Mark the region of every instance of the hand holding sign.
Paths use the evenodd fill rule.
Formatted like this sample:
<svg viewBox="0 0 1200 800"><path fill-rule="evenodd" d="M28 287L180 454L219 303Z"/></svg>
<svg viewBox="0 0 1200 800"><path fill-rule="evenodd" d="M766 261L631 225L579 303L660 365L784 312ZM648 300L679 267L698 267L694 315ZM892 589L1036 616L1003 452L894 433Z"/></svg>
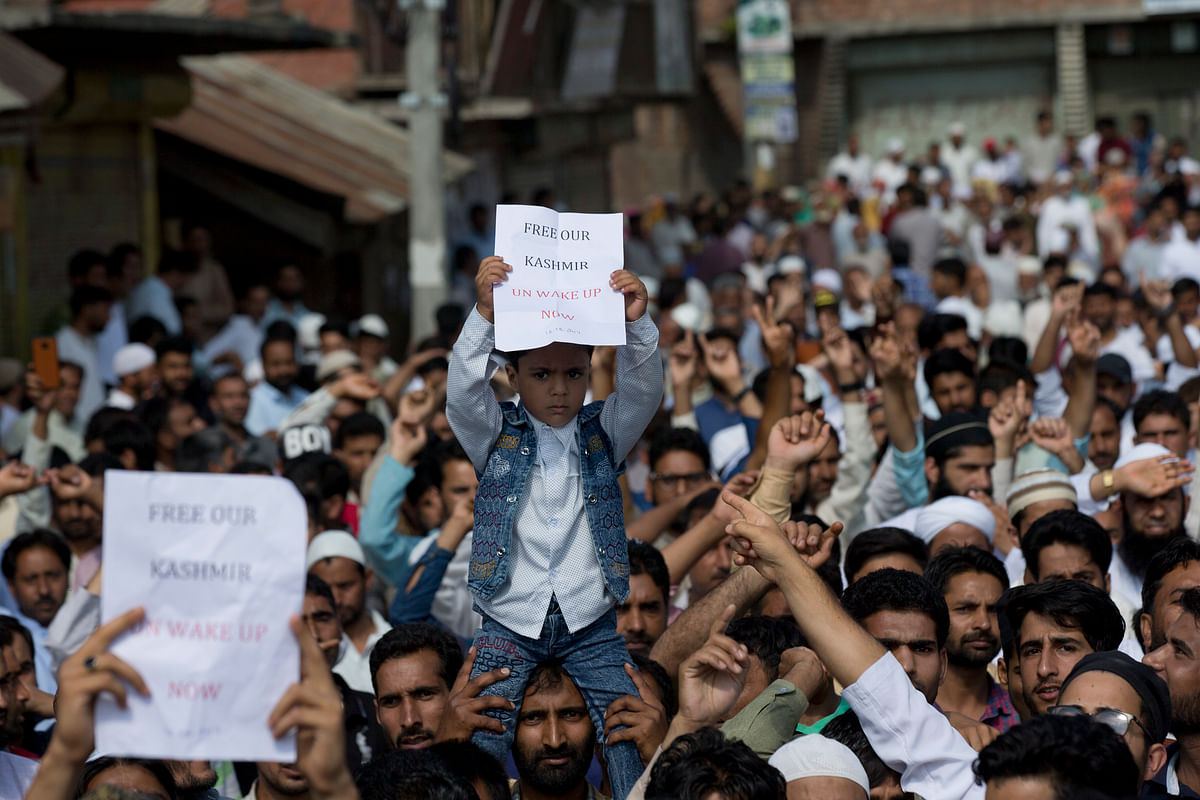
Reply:
<svg viewBox="0 0 1200 800"><path fill-rule="evenodd" d="M593 214L561 213L539 206L500 205L496 213L496 256L483 261L476 279L479 314L487 318L491 315L496 326L496 347L505 351L534 349L556 341L595 345L625 345L625 322L642 316L647 298L643 284L623 269L622 214Z"/></svg>

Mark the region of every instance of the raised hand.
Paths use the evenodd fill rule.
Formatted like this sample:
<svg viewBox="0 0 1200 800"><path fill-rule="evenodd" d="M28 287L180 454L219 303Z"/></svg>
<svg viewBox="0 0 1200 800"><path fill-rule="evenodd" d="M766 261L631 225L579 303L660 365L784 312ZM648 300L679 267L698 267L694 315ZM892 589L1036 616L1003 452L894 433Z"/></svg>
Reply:
<svg viewBox="0 0 1200 800"><path fill-rule="evenodd" d="M724 486L723 489L734 493L741 497L747 497L757 482L760 474L759 470L753 470L747 472L737 473L728 480ZM707 487L700 490L704 491Z"/></svg>
<svg viewBox="0 0 1200 800"><path fill-rule="evenodd" d="M833 544L843 530L842 522L836 522L827 529L815 524L807 524L789 520L783 524L782 529L784 535L804 561L814 570L826 563L832 554Z"/></svg>
<svg viewBox="0 0 1200 800"><path fill-rule="evenodd" d="M1033 443L1051 453L1057 455L1075 448L1068 423L1064 419L1041 417L1030 424L1029 430Z"/></svg>
<svg viewBox="0 0 1200 800"><path fill-rule="evenodd" d="M61 747L70 758L82 763L94 750L94 713L96 700L101 693L111 693L119 707L126 708L129 686L143 696L149 696L149 689L140 674L120 658L108 651L113 642L121 635L144 618L144 610L139 607L126 612L97 629L76 652L65 660L59 670L56 703L56 722L51 745Z"/></svg>
<svg viewBox="0 0 1200 800"><path fill-rule="evenodd" d="M477 656L477 649L472 645L456 678L434 738L435 742L469 739L476 730L488 730L501 735L504 731L503 723L483 712L490 709L514 709L513 704L505 698L497 695L481 695L483 689L507 678L511 672L505 667L481 673L474 678L470 678Z"/></svg>
<svg viewBox="0 0 1200 800"><path fill-rule="evenodd" d="M705 366L711 378L723 387L730 394L736 394L745 384L741 371L741 365L734 345L727 340L721 339L714 342L708 342L702 337L697 337L696 341L703 355Z"/></svg>
<svg viewBox="0 0 1200 800"><path fill-rule="evenodd" d="M426 445L427 435L425 424L426 415L423 411L424 400L410 400L411 396L419 393L413 392L401 399L399 412L392 424L389 445L389 453L394 460L407 466L413 466L417 457ZM432 395L426 390L421 390L422 393Z"/></svg>
<svg viewBox="0 0 1200 800"><path fill-rule="evenodd" d="M696 337L691 329L686 329L682 338L672 347L668 358L670 378L675 387L689 387L696 374L699 363L699 354L696 342Z"/></svg>
<svg viewBox="0 0 1200 800"><path fill-rule="evenodd" d="M0 467L0 498L10 495L21 494L30 490L38 485L36 470L30 466L14 460Z"/></svg>
<svg viewBox="0 0 1200 800"><path fill-rule="evenodd" d="M332 679L332 675L318 644L298 616L293 616L288 623L300 649L300 681L287 689L270 714L267 723L277 739L295 729L297 750L296 768L307 778L314 797L329 796L352 797L353 783L345 758L344 723L341 696Z"/></svg>
<svg viewBox="0 0 1200 800"><path fill-rule="evenodd" d="M481 261L475 280L475 285L477 300L476 307L481 316L490 323L494 323L493 287L506 281L512 269L500 256L490 256Z"/></svg>
<svg viewBox="0 0 1200 800"><path fill-rule="evenodd" d="M772 518L752 503L729 492L723 492L720 501L729 508L722 511L722 519L733 518L726 526L726 532L732 535L731 544L735 552L735 562L739 565L751 565L768 580L775 584L779 569L798 556L796 550Z"/></svg>
<svg viewBox="0 0 1200 800"><path fill-rule="evenodd" d="M725 635L724 631L736 610L736 606L729 605L711 627L709 636L701 648L681 664L679 671L679 716L699 726L706 726L722 721L736 702L747 680L748 652L745 646Z"/></svg>
<svg viewBox="0 0 1200 800"><path fill-rule="evenodd" d="M365 402L379 396L382 390L381 385L368 374L361 372L354 372L346 375L336 380L330 387L330 394L337 398L345 398Z"/></svg>
<svg viewBox="0 0 1200 800"><path fill-rule="evenodd" d="M870 356L874 363L876 375L883 381L908 385L915 377L915 366L907 355L904 345L896 331L894 323L889 323L879 326L870 345Z"/></svg>
<svg viewBox="0 0 1200 800"><path fill-rule="evenodd" d="M1082 302L1083 290L1083 284L1078 283L1057 288L1052 295L1052 316L1062 319L1079 308Z"/></svg>
<svg viewBox="0 0 1200 800"><path fill-rule="evenodd" d="M1094 363L1099 358L1100 338L1100 333L1096 326L1084 319L1078 310L1071 312L1067 318L1067 337L1077 363L1086 365Z"/></svg>
<svg viewBox="0 0 1200 800"><path fill-rule="evenodd" d="M625 315L628 322L639 320L645 313L648 305L648 291L643 281L627 270L616 270L610 277L610 287L624 295Z"/></svg>
<svg viewBox="0 0 1200 800"><path fill-rule="evenodd" d="M795 336L790 324L778 322L775 317L775 302L773 297L767 296L765 312L760 305L752 305L751 312L760 329L764 346L771 366L778 369L792 367L795 363Z"/></svg>
<svg viewBox="0 0 1200 800"><path fill-rule="evenodd" d="M768 439L768 453L765 465L773 468L794 471L815 459L829 443L832 433L830 426L824 422L824 412L819 410L815 413L807 412L780 419L771 429Z"/></svg>
<svg viewBox="0 0 1200 800"><path fill-rule="evenodd" d="M853 366L853 350L851 342L844 330L835 326L825 331L822 340L822 347L832 366L839 383L853 383L856 378Z"/></svg>
<svg viewBox="0 0 1200 800"><path fill-rule="evenodd" d="M633 681L637 690L637 695L624 695L613 702L606 711L604 732L607 746L624 741L634 741L644 766L649 763L666 735L669 723L665 709L656 692L643 675L630 664L626 664L625 669Z"/></svg>
<svg viewBox="0 0 1200 800"><path fill-rule="evenodd" d="M1187 460L1179 459L1172 455L1163 455L1129 463L1114 472L1114 489L1119 492L1130 491L1147 498L1157 497L1190 483L1193 467Z"/></svg>
<svg viewBox="0 0 1200 800"><path fill-rule="evenodd" d="M54 495L61 500L86 499L88 495L95 487L94 479L76 464L69 464L49 474L49 484Z"/></svg>

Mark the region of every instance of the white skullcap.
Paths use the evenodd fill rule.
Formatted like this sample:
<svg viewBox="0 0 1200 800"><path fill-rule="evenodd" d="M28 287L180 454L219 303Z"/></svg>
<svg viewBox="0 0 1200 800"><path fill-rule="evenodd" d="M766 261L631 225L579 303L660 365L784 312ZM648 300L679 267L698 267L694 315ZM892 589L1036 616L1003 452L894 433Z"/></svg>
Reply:
<svg viewBox="0 0 1200 800"><path fill-rule="evenodd" d="M693 304L686 302L678 305L671 309L669 313L673 321L682 329L696 331L699 327L702 315L700 310Z"/></svg>
<svg viewBox="0 0 1200 800"><path fill-rule="evenodd" d="M1006 497L1006 506L1011 517L1035 503L1056 500L1066 500L1073 504L1078 505L1077 493L1068 476L1059 470L1044 468L1025 472L1015 478L1011 484Z"/></svg>
<svg viewBox="0 0 1200 800"><path fill-rule="evenodd" d="M843 778L853 782L863 789L865 797L869 797L869 780L864 767L852 751L845 745L816 733L795 738L780 747L770 758L768 763L782 774L787 782L813 777L826 777Z"/></svg>
<svg viewBox="0 0 1200 800"><path fill-rule="evenodd" d="M950 124L948 128L948 134L951 136L963 136L966 132L966 125L960 121L957 121Z"/></svg>
<svg viewBox="0 0 1200 800"><path fill-rule="evenodd" d="M1055 186L1065 186L1073 183L1074 177L1070 171L1066 170L1060 170L1054 173L1053 179Z"/></svg>
<svg viewBox="0 0 1200 800"><path fill-rule="evenodd" d="M1192 176L1200 174L1200 162L1186 156L1179 159L1178 169L1181 174Z"/></svg>
<svg viewBox="0 0 1200 800"><path fill-rule="evenodd" d="M327 558L340 557L348 559L365 566L365 555L362 547L356 538L351 534L345 531L327 531L319 534L313 538L308 547L306 563L306 569L310 569L315 563Z"/></svg>
<svg viewBox="0 0 1200 800"><path fill-rule="evenodd" d="M1005 337L1022 338L1022 313L1019 303L1014 300L996 300L991 303L983 313L983 330L989 333L994 337Z"/></svg>
<svg viewBox="0 0 1200 800"><path fill-rule="evenodd" d="M824 268L814 272L811 281L813 287L823 287L838 295L842 294L843 283L840 275L835 269Z"/></svg>
<svg viewBox="0 0 1200 800"><path fill-rule="evenodd" d="M1019 275L1041 275L1043 272L1043 266L1041 261L1035 256L1022 256L1017 262L1017 271Z"/></svg>
<svg viewBox="0 0 1200 800"><path fill-rule="evenodd" d="M1174 453L1164 446L1156 443L1146 442L1137 445L1127 452L1121 454L1113 469L1118 469L1132 462L1163 456L1170 456L1175 459Z"/></svg>
<svg viewBox="0 0 1200 800"><path fill-rule="evenodd" d="M113 357L112 366L114 374L119 378L139 371L156 363L156 355L154 350L144 343L131 343L123 346L117 350Z"/></svg>
<svg viewBox="0 0 1200 800"><path fill-rule="evenodd" d="M943 498L924 507L917 516L914 525L914 534L927 543L931 542L937 534L956 523L964 523L981 531L991 543L995 533L995 517L987 507L978 501L963 496L952 496Z"/></svg>
<svg viewBox="0 0 1200 800"><path fill-rule="evenodd" d="M380 315L371 313L363 316L358 320L357 326L357 330L360 335L369 335L377 338L384 339L388 338L390 332L387 323Z"/></svg>
<svg viewBox="0 0 1200 800"><path fill-rule="evenodd" d="M325 315L315 312L309 312L298 321L297 330L297 340L300 347L306 350L317 350L320 346L320 329L326 322Z"/></svg>
<svg viewBox="0 0 1200 800"><path fill-rule="evenodd" d="M805 267L805 262L800 256L788 255L780 258L777 262L776 266L779 273L782 274L799 273L804 271Z"/></svg>
<svg viewBox="0 0 1200 800"><path fill-rule="evenodd" d="M921 183L927 186L933 186L937 184L941 181L943 174L941 170L934 166L925 166L920 173L920 179Z"/></svg>
<svg viewBox="0 0 1200 800"><path fill-rule="evenodd" d="M888 139L886 146L886 151L889 153L899 153L904 151L905 147L904 141L898 137L893 137Z"/></svg>

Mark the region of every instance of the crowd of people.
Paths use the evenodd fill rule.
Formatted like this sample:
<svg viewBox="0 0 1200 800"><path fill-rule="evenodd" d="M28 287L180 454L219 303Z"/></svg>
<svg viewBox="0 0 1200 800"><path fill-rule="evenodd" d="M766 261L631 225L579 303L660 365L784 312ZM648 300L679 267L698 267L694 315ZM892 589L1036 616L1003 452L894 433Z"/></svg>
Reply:
<svg viewBox="0 0 1200 800"><path fill-rule="evenodd" d="M1190 505L1200 413L1200 165L1139 114L1128 137L1108 118L1088 137L1059 136L1046 113L1026 140L974 144L961 123L916 159L895 139L875 162L850 139L820 182L768 192L739 183L717 197L661 195L626 211L625 265L609 282L624 297L626 345L596 348L562 343L515 353L496 352L492 293L512 268L495 255L487 207L474 207L448 267L451 301L436 310L437 333L394 353L388 322L371 313L351 322L308 310L302 271L284 264L270 285L232 286L202 226L145 278L135 246L77 253L68 263L69 304L45 325L58 341L57 382L18 358L0 360L0 572L0 797L304 800L684 798L843 800L1200 797L1200 511ZM307 586L293 625L302 671L264 726L299 733L296 763L169 761L93 752L96 697L147 691L141 676L108 648L145 613L140 608L100 625L105 474L110 469L277 475L293 482L308 506Z"/></svg>

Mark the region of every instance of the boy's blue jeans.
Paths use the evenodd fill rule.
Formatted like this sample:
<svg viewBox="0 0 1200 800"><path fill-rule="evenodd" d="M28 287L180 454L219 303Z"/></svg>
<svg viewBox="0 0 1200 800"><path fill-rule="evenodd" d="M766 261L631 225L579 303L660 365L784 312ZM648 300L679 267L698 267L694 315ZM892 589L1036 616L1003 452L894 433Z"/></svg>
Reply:
<svg viewBox="0 0 1200 800"><path fill-rule="evenodd" d="M485 614L474 640L477 654L471 677L502 667L509 667L510 676L485 688L482 694L503 696L516 706L513 710L487 710L487 714L501 721L506 729L503 735L481 730L475 732L471 741L504 762L512 747L523 698L530 674L543 660L558 659L582 695L599 741L604 741L605 712L611 703L625 694L639 695L623 666L630 661L625 641L616 629L616 611L612 609L584 629L572 634L565 623L556 601L552 602L539 639L530 639L515 633ZM624 800L644 769L634 742L621 742L611 746L605 745L604 753L614 800Z"/></svg>

